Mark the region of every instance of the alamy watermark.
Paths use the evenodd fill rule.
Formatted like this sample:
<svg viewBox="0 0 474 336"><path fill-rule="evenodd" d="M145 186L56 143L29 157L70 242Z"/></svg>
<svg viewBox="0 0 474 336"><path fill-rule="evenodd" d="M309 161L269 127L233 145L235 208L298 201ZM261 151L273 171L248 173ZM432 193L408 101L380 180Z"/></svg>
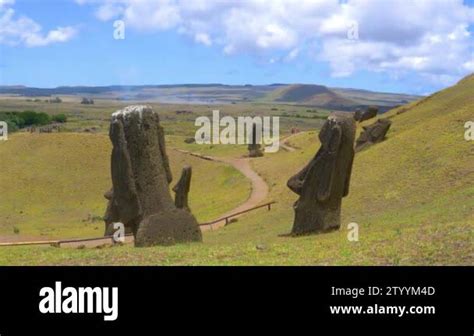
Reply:
<svg viewBox="0 0 474 336"><path fill-rule="evenodd" d="M118 223L113 223L113 229L115 230L113 234L113 242L116 243L124 243L125 241L125 227L123 223L117 222Z"/></svg>
<svg viewBox="0 0 474 336"><path fill-rule="evenodd" d="M358 224L353 222L354 223L349 223L347 227L348 231L347 237L348 241L353 242L358 242L359 240L359 226Z"/></svg>
<svg viewBox="0 0 474 336"><path fill-rule="evenodd" d="M356 21L350 21L347 25L347 39L352 41L356 41L359 40L359 23Z"/></svg>
<svg viewBox="0 0 474 336"><path fill-rule="evenodd" d="M125 22L122 20L115 20L113 24L114 29L113 34L113 38L116 40L124 40L125 38Z"/></svg>
<svg viewBox="0 0 474 336"><path fill-rule="evenodd" d="M104 321L115 321L118 317L118 287L81 287L77 288L73 287L63 287L62 281L56 281L53 287L44 287L40 289L39 296L41 299L39 303L39 311L43 314L103 314Z"/></svg>
<svg viewBox="0 0 474 336"><path fill-rule="evenodd" d="M4 121L0 121L0 141L4 141L8 140L8 124L5 122Z"/></svg>
<svg viewBox="0 0 474 336"><path fill-rule="evenodd" d="M220 118L220 110L214 110L212 114L212 120L205 116L198 117L195 121L195 126L200 126L195 135L196 144L264 144L266 153L274 153L278 151L279 147L279 139L280 135L279 122L279 117L271 117L267 116L261 117L238 117L237 120L233 117L227 116ZM221 131L221 126L224 127Z"/></svg>
<svg viewBox="0 0 474 336"><path fill-rule="evenodd" d="M474 141L474 121L467 121L464 126L466 130L464 134L464 139L467 141Z"/></svg>

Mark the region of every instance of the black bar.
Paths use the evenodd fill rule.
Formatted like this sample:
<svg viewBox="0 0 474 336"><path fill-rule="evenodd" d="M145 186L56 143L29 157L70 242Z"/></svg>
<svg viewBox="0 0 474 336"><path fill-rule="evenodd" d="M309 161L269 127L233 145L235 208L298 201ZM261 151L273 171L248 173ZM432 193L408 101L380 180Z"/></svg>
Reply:
<svg viewBox="0 0 474 336"><path fill-rule="evenodd" d="M273 329L277 331L285 327L292 328L292 335L300 335L300 328L309 328L311 335L332 335L321 331L324 325L334 332L343 330L352 334L369 334L371 330L377 330L383 336L383 330L406 332L421 330L426 335L438 334L440 330L449 331L449 335L473 335L473 268L463 267L271 267L264 268L200 267L124 267L36 267L0 267L0 284L2 291L0 310L0 335L25 335L32 325L37 335L68 334L75 332L84 335L101 335L122 333L145 334L146 330L157 330L156 334L166 334L165 329L196 332L217 328L216 323L224 323L233 331L253 333L259 328L268 332ZM117 321L104 321L101 314L43 314L39 312L39 292L42 287L54 287L56 281L61 281L63 287L119 287L119 312ZM376 314L336 315L330 313L330 306L375 305L382 306L432 306L436 308L435 314L408 315L402 316ZM331 295L332 287L343 288L366 288L370 286L385 288L389 286L412 287L434 287L434 295L374 296L363 295L356 298ZM373 329L374 324L383 324L383 329ZM228 334L222 329L215 329L222 334Z"/></svg>

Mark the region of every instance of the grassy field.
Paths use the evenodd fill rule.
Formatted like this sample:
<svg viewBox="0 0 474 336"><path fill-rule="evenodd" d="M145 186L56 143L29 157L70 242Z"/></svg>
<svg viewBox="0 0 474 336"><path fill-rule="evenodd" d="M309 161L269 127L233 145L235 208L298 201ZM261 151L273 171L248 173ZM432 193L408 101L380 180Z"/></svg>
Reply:
<svg viewBox="0 0 474 336"><path fill-rule="evenodd" d="M92 129L94 133L107 133L111 114L116 111L126 106L134 104L144 104L152 106L154 110L159 112L161 121L167 135L173 135L187 137L193 136L198 128L193 124L198 116L205 116L212 117L212 110L219 110L221 118L225 116L280 116L280 133L288 133L294 127L304 130L319 128L323 122L323 118L331 111L325 109L283 104L259 103L224 104L198 105L146 103L137 101L121 101L106 99L95 99L94 105L86 105L80 104L80 97L72 96L61 96L62 103L46 103L43 96L40 102L28 101L23 97L0 97L0 112L32 110L39 112L45 112L51 115L64 114L68 116L68 122L63 127L63 131L74 132L82 132Z"/></svg>
<svg viewBox="0 0 474 336"><path fill-rule="evenodd" d="M0 234L12 234L18 230L20 235L41 236L55 238L101 236L104 226L101 218L105 212L106 201L102 194L111 187L110 168L110 158L111 146L109 138L103 134L65 133L39 134L19 133L10 137L9 141L0 143L0 157L5 158L0 181L2 188L0 195ZM190 205L200 222L208 221L237 206L248 198L250 191L250 183L235 168L219 163L213 163L180 153L169 147L168 150L175 183L179 178L182 167L186 164L193 166L193 177L190 195ZM208 174L211 169L215 174Z"/></svg>
<svg viewBox="0 0 474 336"><path fill-rule="evenodd" d="M291 139L290 143L299 149L294 152L281 152L252 160L253 168L268 182L270 189L269 199L278 200L272 211L260 210L239 218L238 222L219 230L204 233L204 244L187 244L170 247L158 247L137 249L127 245L97 249L59 249L48 247L24 247L4 248L0 249L0 264L8 265L191 265L474 265L474 144L464 140L464 122L474 119L474 77L470 76L455 86L422 100L393 110L384 115L394 121L387 140L356 154L349 196L343 202L341 230L333 233L295 238L287 238L278 236L291 230L293 218L292 204L297 198L286 186L286 181L312 157L318 148L317 131L305 132ZM352 222L359 223L359 242L350 242L347 238L347 225ZM219 149L219 155L229 155L225 149ZM229 147L232 156L239 150ZM10 176L0 183L13 180ZM23 202L23 196L14 198Z"/></svg>

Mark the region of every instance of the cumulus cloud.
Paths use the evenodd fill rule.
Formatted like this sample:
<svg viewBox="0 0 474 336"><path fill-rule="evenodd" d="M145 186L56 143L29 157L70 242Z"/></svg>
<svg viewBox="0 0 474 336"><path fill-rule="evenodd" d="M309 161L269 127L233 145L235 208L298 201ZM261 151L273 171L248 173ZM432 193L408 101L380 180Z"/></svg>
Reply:
<svg viewBox="0 0 474 336"><path fill-rule="evenodd" d="M82 4L90 4L95 7L96 17L105 21L119 18L125 21L127 27L141 31L154 31L175 30L206 46L217 46L226 54L248 53L253 54L265 54L267 58L284 61L292 61L305 52L316 56L316 60L329 63L334 77L350 76L359 70L383 72L396 76L406 73L415 72L433 80L455 78L473 70L473 38L468 28L474 23L474 9L464 4L462 0L407 1L403 0L348 0L343 2L338 0L192 0L75 0ZM278 57L284 53L287 57Z"/></svg>
<svg viewBox="0 0 474 336"><path fill-rule="evenodd" d="M37 47L44 46L55 43L65 42L71 39L77 32L75 28L71 27L59 27L44 33L42 27L32 19L28 17L20 15L16 15L15 11L12 7L14 4L14 0L0 0L0 44L19 45L24 45L28 47Z"/></svg>
<svg viewBox="0 0 474 336"><path fill-rule="evenodd" d="M468 29L469 24L473 24L473 9L463 5L462 1L383 1L353 0L341 6L341 11L324 22L322 49L320 59L329 62L334 76L348 76L358 70L382 71L397 75L415 72L433 81L451 82L469 71L472 60L473 38ZM348 22L353 20L358 23L359 39L354 41L346 38L343 31L335 31L329 27L338 26L335 22Z"/></svg>

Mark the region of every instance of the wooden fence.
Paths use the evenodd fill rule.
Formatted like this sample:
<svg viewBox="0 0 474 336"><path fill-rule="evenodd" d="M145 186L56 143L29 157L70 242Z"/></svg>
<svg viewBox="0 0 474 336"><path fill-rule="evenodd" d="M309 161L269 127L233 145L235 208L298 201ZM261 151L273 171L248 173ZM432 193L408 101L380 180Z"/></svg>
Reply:
<svg viewBox="0 0 474 336"><path fill-rule="evenodd" d="M230 223L230 219L234 217L236 217L245 213L251 212L251 211L265 207L267 207L269 211L271 210L271 206L276 203L276 201L273 201L257 206L238 212L220 218L210 222L199 224L199 226L211 226L212 229L212 225L220 222L225 221L225 226L229 225Z"/></svg>

